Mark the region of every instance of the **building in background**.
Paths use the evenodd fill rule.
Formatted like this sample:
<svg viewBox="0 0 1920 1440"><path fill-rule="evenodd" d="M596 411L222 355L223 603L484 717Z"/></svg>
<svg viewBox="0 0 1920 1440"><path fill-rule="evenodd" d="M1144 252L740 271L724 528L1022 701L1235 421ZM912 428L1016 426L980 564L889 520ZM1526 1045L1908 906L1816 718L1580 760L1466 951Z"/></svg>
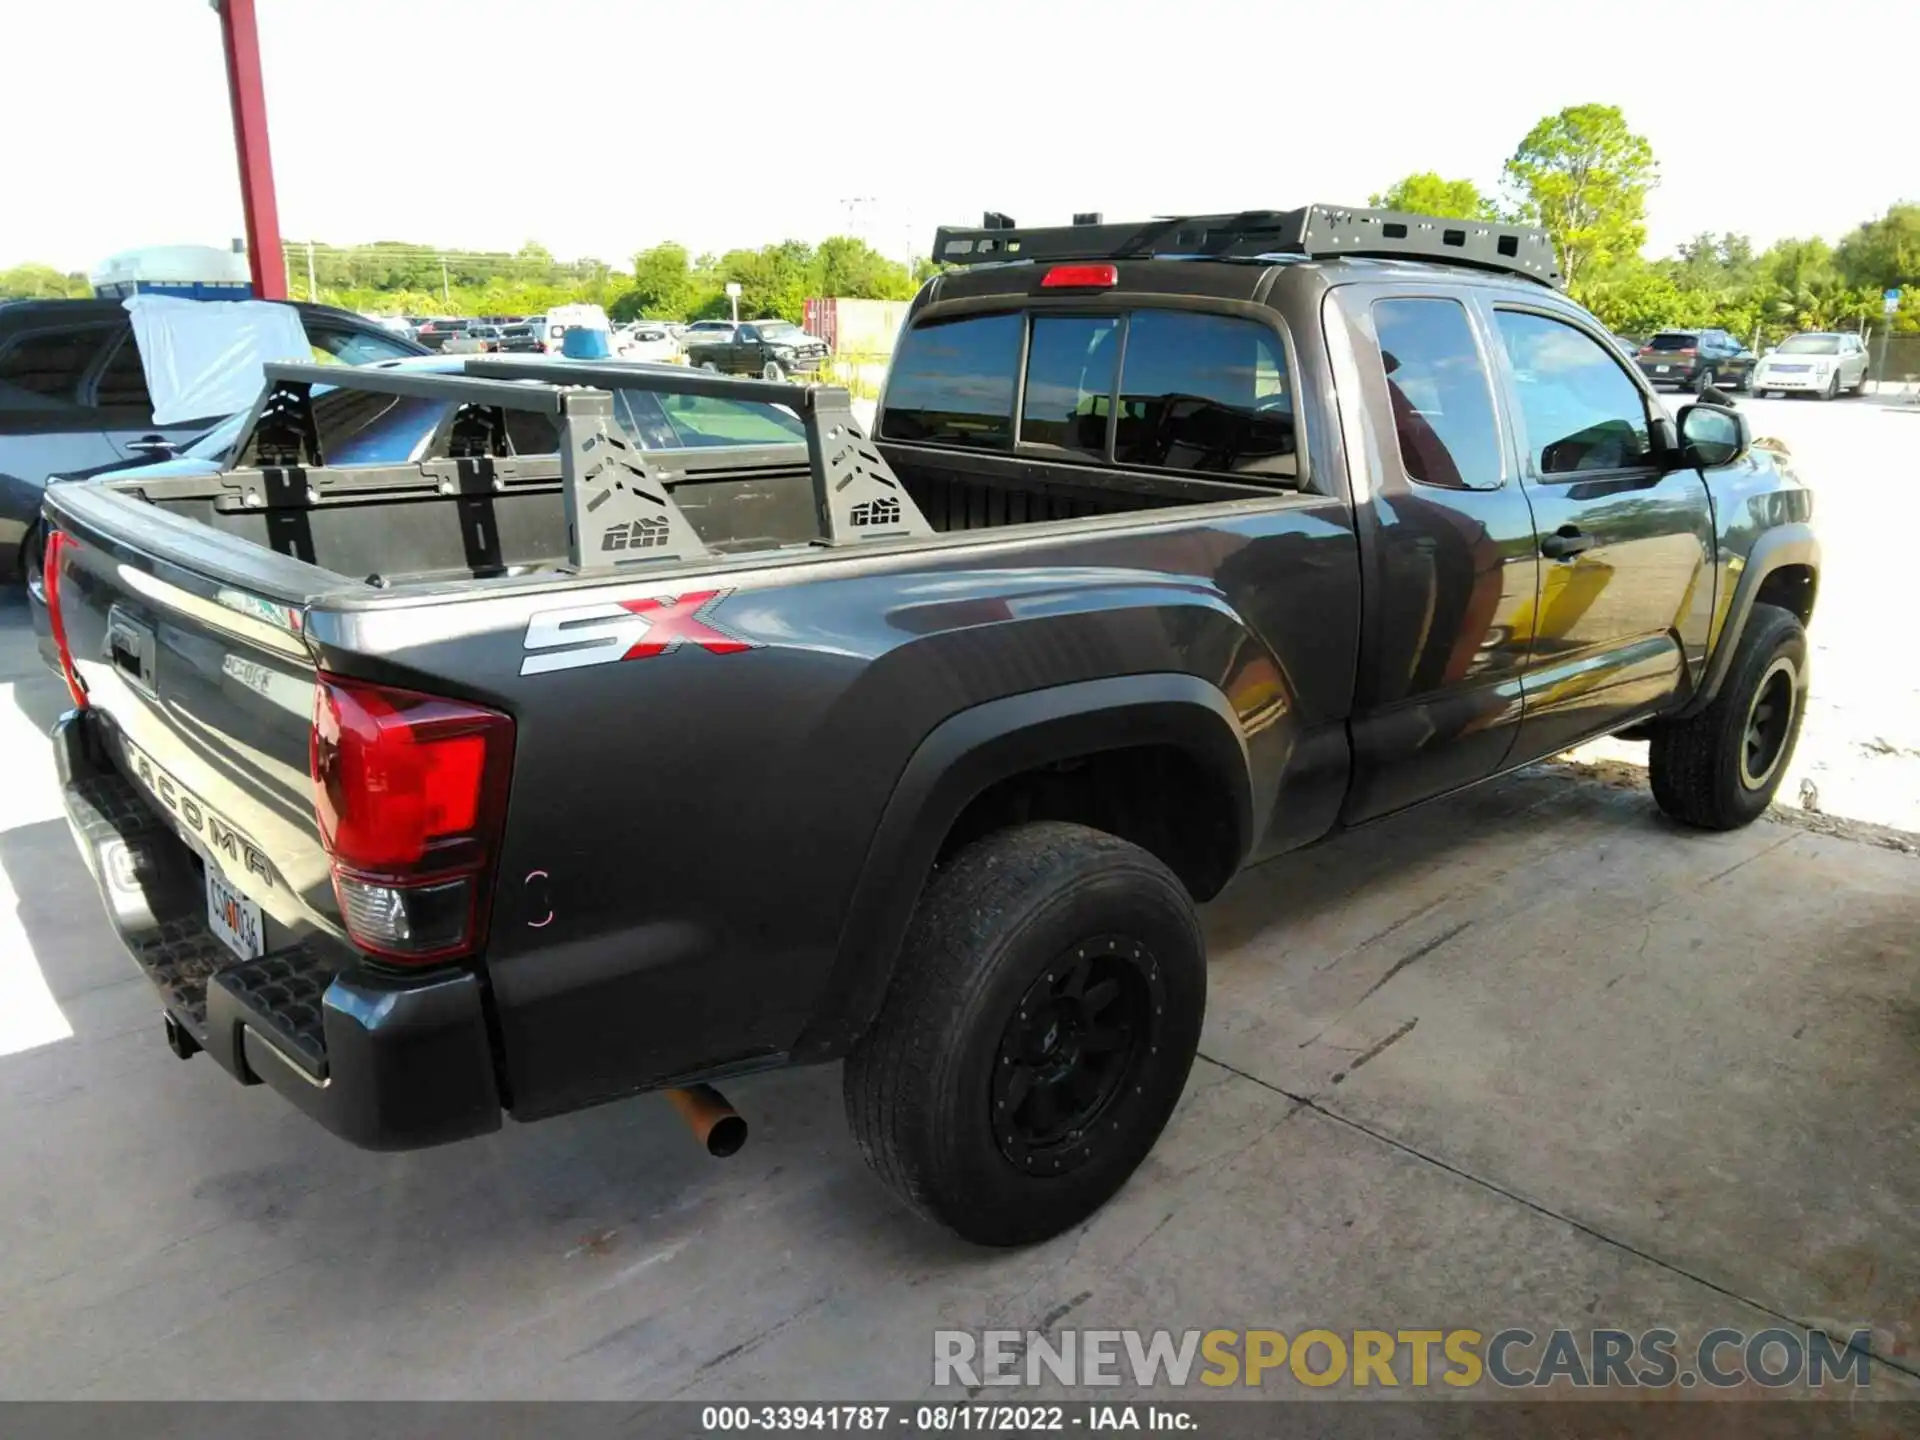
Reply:
<svg viewBox="0 0 1920 1440"><path fill-rule="evenodd" d="M94 269L89 278L96 297L123 298L136 294L155 294L207 300L244 300L252 297L249 266L242 242L236 242L232 249L195 245L153 246L131 250L109 257Z"/></svg>
<svg viewBox="0 0 1920 1440"><path fill-rule="evenodd" d="M807 333L826 341L835 355L844 357L883 358L890 355L911 302L844 298L819 298L806 301L804 327Z"/></svg>

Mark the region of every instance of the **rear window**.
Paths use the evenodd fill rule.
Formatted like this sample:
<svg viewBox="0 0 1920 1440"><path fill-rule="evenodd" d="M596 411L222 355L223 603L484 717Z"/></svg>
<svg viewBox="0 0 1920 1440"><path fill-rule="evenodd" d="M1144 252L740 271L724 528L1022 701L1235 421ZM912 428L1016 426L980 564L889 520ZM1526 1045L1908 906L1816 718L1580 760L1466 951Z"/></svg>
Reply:
<svg viewBox="0 0 1920 1440"><path fill-rule="evenodd" d="M1208 472L1292 478L1298 473L1291 388L1276 334L1262 325L1233 317L1142 309L1132 315L1128 331L1115 440L1115 458L1119 463Z"/></svg>
<svg viewBox="0 0 1920 1440"><path fill-rule="evenodd" d="M973 317L924 325L906 332L894 357L886 393L882 435L894 439L1005 449L1011 445L1013 404L1025 323L1018 313Z"/></svg>
<svg viewBox="0 0 1920 1440"><path fill-rule="evenodd" d="M1698 336L1692 333L1670 332L1663 332L1652 337L1648 347L1656 351L1673 351L1698 348Z"/></svg>
<svg viewBox="0 0 1920 1440"><path fill-rule="evenodd" d="M1119 319L1115 317L1041 316L1033 319L1020 436L1024 442L1052 445L1104 458L1118 348Z"/></svg>

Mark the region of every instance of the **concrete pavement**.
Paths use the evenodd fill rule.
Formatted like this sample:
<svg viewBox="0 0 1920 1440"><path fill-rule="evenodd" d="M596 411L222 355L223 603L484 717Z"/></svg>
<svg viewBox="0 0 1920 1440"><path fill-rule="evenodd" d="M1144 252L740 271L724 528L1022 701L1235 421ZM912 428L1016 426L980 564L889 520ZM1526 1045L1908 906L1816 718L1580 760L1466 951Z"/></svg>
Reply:
<svg viewBox="0 0 1920 1440"><path fill-rule="evenodd" d="M1645 794L1540 769L1249 873L1209 910L1213 995L1203 1059L1169 1132L1132 1185L1084 1230L1024 1253L976 1252L902 1214L866 1175L842 1129L835 1070L766 1076L730 1087L756 1138L730 1163L698 1154L661 1101L640 1099L420 1155L365 1155L330 1139L262 1089L241 1090L203 1059L181 1064L161 1046L154 999L114 947L51 799L32 731L61 697L22 651L16 624L0 631L1 739L12 762L0 857L12 904L0 936L8 1013L39 1005L37 1041L20 1018L0 1064L0 1206L0 1397L918 1397L929 1390L934 1328L1193 1327L1621 1326L1874 1329L1873 1396L1920 1393L1920 1206L1920 858L1771 822L1731 836L1684 835L1659 820Z"/></svg>

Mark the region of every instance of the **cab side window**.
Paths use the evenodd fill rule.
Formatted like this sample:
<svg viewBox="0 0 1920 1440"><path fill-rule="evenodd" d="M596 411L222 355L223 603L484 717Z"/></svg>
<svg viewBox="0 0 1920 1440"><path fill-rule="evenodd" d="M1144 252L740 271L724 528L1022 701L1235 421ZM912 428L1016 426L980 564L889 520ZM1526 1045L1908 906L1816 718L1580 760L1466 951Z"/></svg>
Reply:
<svg viewBox="0 0 1920 1440"><path fill-rule="evenodd" d="M1499 487L1504 471L1489 379L1465 309L1458 301L1436 298L1385 299L1374 303L1373 314L1403 468L1410 479L1423 484L1455 489Z"/></svg>
<svg viewBox="0 0 1920 1440"><path fill-rule="evenodd" d="M1537 313L1501 309L1496 312L1499 331L1507 356L1534 474L1547 477L1590 472L1642 468L1652 463L1649 417L1643 396L1614 356L1579 328Z"/></svg>

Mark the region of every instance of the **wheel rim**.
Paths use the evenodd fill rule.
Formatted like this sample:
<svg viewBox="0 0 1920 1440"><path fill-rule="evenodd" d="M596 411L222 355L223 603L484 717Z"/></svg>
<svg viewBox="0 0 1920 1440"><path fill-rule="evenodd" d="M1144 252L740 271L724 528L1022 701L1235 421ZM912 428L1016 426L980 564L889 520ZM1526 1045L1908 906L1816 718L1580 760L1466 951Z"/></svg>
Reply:
<svg viewBox="0 0 1920 1440"><path fill-rule="evenodd" d="M778 363L770 362L763 368L763 379L770 381L777 381L782 378L783 373Z"/></svg>
<svg viewBox="0 0 1920 1440"><path fill-rule="evenodd" d="M715 362L710 361L701 363L700 369L710 372L718 372L718 367Z"/></svg>
<svg viewBox="0 0 1920 1440"><path fill-rule="evenodd" d="M1089 1160L1100 1137L1119 1131L1122 1122L1111 1113L1140 1090L1140 1073L1149 1057L1157 1053L1164 1014L1164 985L1155 956L1136 940L1121 936L1100 936L1057 956L1027 990L1009 1019L996 1053L992 1089L992 1126L999 1149L1012 1164L1040 1175L1064 1174Z"/></svg>
<svg viewBox="0 0 1920 1440"><path fill-rule="evenodd" d="M1697 393L1704 395L1707 390L1717 384L1713 370L1706 370L1701 373L1697 385Z"/></svg>
<svg viewBox="0 0 1920 1440"><path fill-rule="evenodd" d="M1797 673L1792 661L1784 656L1775 660L1762 677L1748 711L1741 744L1741 780L1748 790L1760 790L1771 779L1781 763L1798 703Z"/></svg>

